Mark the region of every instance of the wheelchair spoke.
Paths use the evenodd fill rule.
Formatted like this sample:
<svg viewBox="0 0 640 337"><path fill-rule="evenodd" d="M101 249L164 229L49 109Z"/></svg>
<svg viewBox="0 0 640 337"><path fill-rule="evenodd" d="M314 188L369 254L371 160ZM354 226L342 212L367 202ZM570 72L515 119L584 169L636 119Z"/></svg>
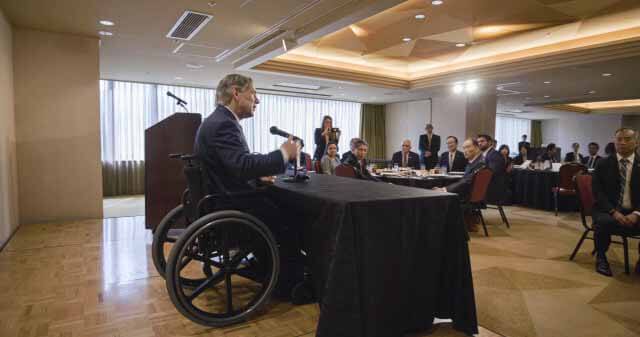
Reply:
<svg viewBox="0 0 640 337"><path fill-rule="evenodd" d="M222 280L225 275L225 273L223 272L219 272L214 275L213 275L201 283L187 298L190 302L191 302L205 290L213 285L214 285L218 283Z"/></svg>
<svg viewBox="0 0 640 337"><path fill-rule="evenodd" d="M225 276L226 293L227 301L226 305L227 313L231 313L233 310L232 295L231 274L232 273L226 273Z"/></svg>
<svg viewBox="0 0 640 337"><path fill-rule="evenodd" d="M244 249L235 254L233 258L231 260L229 264L229 268L233 270L235 270L244 258L246 258L251 252L252 254L252 250L248 249Z"/></svg>
<svg viewBox="0 0 640 337"><path fill-rule="evenodd" d="M185 256L182 260L179 265L178 271L182 271L186 265L187 265L194 259L190 256Z"/></svg>

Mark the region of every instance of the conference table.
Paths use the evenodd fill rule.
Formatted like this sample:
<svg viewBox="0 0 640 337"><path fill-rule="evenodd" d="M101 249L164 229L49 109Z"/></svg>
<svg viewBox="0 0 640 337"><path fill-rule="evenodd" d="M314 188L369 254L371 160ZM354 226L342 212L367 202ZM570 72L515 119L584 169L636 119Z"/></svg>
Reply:
<svg viewBox="0 0 640 337"><path fill-rule="evenodd" d="M512 203L528 207L551 211L555 209L553 193L552 188L559 185L559 171L540 170L518 169L514 168L511 173L511 179ZM561 196L559 200L558 207L560 211L573 211L577 210L577 198L574 196Z"/></svg>
<svg viewBox="0 0 640 337"><path fill-rule="evenodd" d="M437 175L417 176L397 175L390 175L378 175L377 178L383 181L399 185L421 188L426 189L431 189L437 187L444 187L461 179L462 175L449 175L445 174Z"/></svg>
<svg viewBox="0 0 640 337"><path fill-rule="evenodd" d="M434 318L452 319L454 328L469 335L477 333L477 320L467 237L458 198L453 194L390 184L325 175L311 174L308 181L297 183L284 182L280 176L268 190L271 198L302 226L305 249L309 258L314 286L319 303L320 314L316 333L317 337L395 337L408 333L428 330L432 326Z"/></svg>

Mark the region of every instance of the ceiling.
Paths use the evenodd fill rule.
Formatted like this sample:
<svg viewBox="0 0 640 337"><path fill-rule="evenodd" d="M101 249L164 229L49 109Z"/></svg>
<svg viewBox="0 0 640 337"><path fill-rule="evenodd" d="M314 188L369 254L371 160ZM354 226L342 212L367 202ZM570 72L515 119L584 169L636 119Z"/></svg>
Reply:
<svg viewBox="0 0 640 337"><path fill-rule="evenodd" d="M435 60L446 60L456 54L460 60L494 44L564 25L606 14L615 15L639 6L639 1L615 0L537 0L522 0L507 2L500 0L446 0L442 6L432 6L429 1L373 0L189 0L116 0L108 1L86 0L58 0L54 4L38 0L0 0L0 6L14 26L100 38L100 72L102 78L189 86L212 87L227 73L240 72L252 76L261 92L267 92L373 103L385 103L415 100L450 93L452 80L448 78L419 88L397 88L374 85L355 79L255 70L255 65L266 62L285 53L280 38L253 51L246 47L279 28L285 32L281 37L293 42L294 52L304 51L308 48L324 49L356 55L378 67L381 63L408 68L408 64L431 63ZM455 79L476 78L481 85L492 90L499 84L510 83L502 88L524 93L499 97L499 112L512 114L525 118L552 118L557 112L542 106L583 97L590 89L598 92L587 96L607 100L640 96L638 86L629 83L640 83L639 56L520 72L508 72L499 76L482 76L466 71L455 72ZM185 10L211 14L214 18L194 38L180 47L180 42L166 38L168 32ZM291 89L273 86L281 82L318 85L320 90ZM401 41L405 30L411 33L412 42L406 44ZM108 27L100 25L98 20L112 20L116 26ZM482 31L487 25L500 26L500 31ZM416 22L415 14L425 13L425 22ZM110 31L114 36L98 36L100 30ZM359 28L367 31L367 36L354 35ZM459 40L469 45L463 48L455 47ZM602 72L614 73L609 79L601 77ZM226 51L227 57L220 60L215 58ZM628 22L623 15L617 22ZM552 85L542 84L551 79Z"/></svg>

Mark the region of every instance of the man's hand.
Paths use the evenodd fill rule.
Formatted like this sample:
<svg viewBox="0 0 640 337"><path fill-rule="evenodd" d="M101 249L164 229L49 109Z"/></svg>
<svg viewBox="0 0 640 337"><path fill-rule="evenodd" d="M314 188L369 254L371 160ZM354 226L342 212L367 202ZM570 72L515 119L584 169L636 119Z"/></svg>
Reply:
<svg viewBox="0 0 640 337"><path fill-rule="evenodd" d="M639 223L640 217L635 213L631 213L626 216L626 217L630 224L630 226L635 226L639 225Z"/></svg>
<svg viewBox="0 0 640 337"><path fill-rule="evenodd" d="M274 176L264 176L266 177L261 177L259 178L261 183L266 184L273 184L275 181L276 177Z"/></svg>
<svg viewBox="0 0 640 337"><path fill-rule="evenodd" d="M298 146L296 142L294 142L292 137L290 136L287 141L286 141L281 145L281 149L288 154L289 160L294 159L296 158Z"/></svg>
<svg viewBox="0 0 640 337"><path fill-rule="evenodd" d="M624 226L629 227L633 226L634 223L630 221L630 219L626 216L625 216L621 213L617 211L615 211L612 215L615 220L620 224Z"/></svg>
<svg viewBox="0 0 640 337"><path fill-rule="evenodd" d="M435 187L431 189L434 191L443 192L447 192L446 188L442 187Z"/></svg>

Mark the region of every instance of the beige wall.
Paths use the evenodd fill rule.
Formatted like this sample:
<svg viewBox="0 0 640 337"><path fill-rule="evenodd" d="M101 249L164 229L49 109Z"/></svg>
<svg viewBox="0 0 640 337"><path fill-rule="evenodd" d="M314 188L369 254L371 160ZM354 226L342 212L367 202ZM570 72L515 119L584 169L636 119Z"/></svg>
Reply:
<svg viewBox="0 0 640 337"><path fill-rule="evenodd" d="M102 186L100 154L99 103L99 40L93 38L16 28L13 35L16 130L19 184L20 223L29 223L84 218L102 218Z"/></svg>
<svg viewBox="0 0 640 337"><path fill-rule="evenodd" d="M0 247L4 244L11 234L18 227L18 204L15 126L14 103L13 73L12 50L12 29L10 24L0 9Z"/></svg>

